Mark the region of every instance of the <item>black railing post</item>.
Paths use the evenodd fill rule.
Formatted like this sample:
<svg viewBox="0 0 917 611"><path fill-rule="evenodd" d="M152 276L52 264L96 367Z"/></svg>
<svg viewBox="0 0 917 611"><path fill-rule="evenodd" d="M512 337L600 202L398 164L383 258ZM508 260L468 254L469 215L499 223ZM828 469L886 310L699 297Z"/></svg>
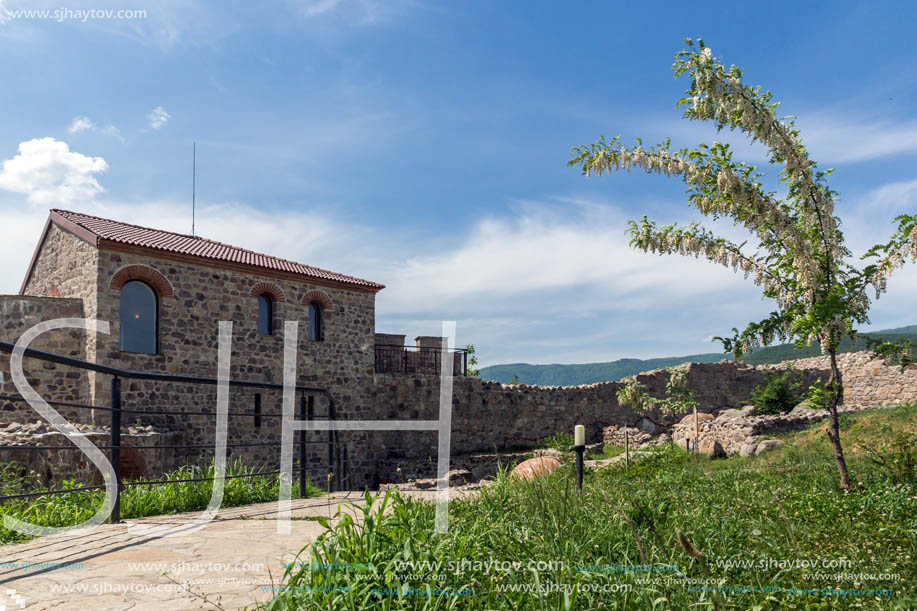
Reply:
<svg viewBox="0 0 917 611"><path fill-rule="evenodd" d="M467 376L468 374L468 355L467 351L463 351L463 376Z"/></svg>
<svg viewBox="0 0 917 611"><path fill-rule="evenodd" d="M349 475L349 466L347 456L347 446L345 442L341 449L342 458L341 463L341 470L342 474L341 487L342 490L347 490L349 485L350 476Z"/></svg>
<svg viewBox="0 0 917 611"><path fill-rule="evenodd" d="M120 523L120 517L121 467L120 460L121 408L121 379L115 375L111 381L111 406L110 437L112 474L117 489L110 518L111 523Z"/></svg>
<svg viewBox="0 0 917 611"><path fill-rule="evenodd" d="M408 353L407 349L403 349L403 373L406 374L408 373Z"/></svg>
<svg viewBox="0 0 917 611"><path fill-rule="evenodd" d="M335 468L335 432L329 429L328 434L328 463L329 475L333 475ZM329 420L335 420L335 410L333 401L329 401L328 412ZM331 482L329 480L329 492L333 490Z"/></svg>
<svg viewBox="0 0 917 611"><path fill-rule="evenodd" d="M307 478L306 463L306 430L302 429L299 435L299 462L300 470L299 474L300 492L300 498L307 498L306 482ZM312 397L302 394L300 404L300 420L305 421L308 417L308 403L312 401Z"/></svg>

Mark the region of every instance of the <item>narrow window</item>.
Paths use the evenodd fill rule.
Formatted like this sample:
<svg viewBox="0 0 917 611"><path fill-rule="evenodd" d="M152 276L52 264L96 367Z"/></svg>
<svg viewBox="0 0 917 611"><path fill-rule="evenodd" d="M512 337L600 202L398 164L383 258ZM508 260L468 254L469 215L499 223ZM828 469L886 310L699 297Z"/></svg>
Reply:
<svg viewBox="0 0 917 611"><path fill-rule="evenodd" d="M274 307L272 298L268 294L263 294L258 297L258 305L259 309L258 316L258 334L273 335L273 311Z"/></svg>
<svg viewBox="0 0 917 611"><path fill-rule="evenodd" d="M316 341L320 341L323 339L322 316L322 311L320 305L315 302L309 303L309 340Z"/></svg>
<svg viewBox="0 0 917 611"><path fill-rule="evenodd" d="M158 315L158 304L156 294L152 288L144 282L135 280L125 283L121 289L120 302L120 347L122 351L140 353L157 354Z"/></svg>
<svg viewBox="0 0 917 611"><path fill-rule="evenodd" d="M254 396L254 428L261 428L261 394L257 392Z"/></svg>

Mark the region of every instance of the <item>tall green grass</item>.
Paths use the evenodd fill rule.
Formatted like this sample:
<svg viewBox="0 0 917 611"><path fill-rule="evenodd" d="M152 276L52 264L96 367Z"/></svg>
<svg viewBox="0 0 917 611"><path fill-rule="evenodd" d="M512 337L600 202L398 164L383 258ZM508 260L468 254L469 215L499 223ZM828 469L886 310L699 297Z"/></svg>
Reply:
<svg viewBox="0 0 917 611"><path fill-rule="evenodd" d="M207 508L212 493L212 481L127 486L120 495L122 518L136 518L202 510ZM11 500L0 506L0 514L12 516L24 521L43 526L67 526L77 524L89 518L101 507L104 497L104 490L91 490L31 498ZM232 507L276 500L280 491L276 475L253 476L225 480L222 507ZM29 491L28 484L11 466L4 466L0 471L0 495L12 495ZM213 464L207 467L184 466L160 478L171 480L205 478L214 477ZM226 476L249 475L258 473L239 460L227 465ZM26 540L26 536L5 528L0 521L0 544ZM324 493L308 482L306 496L317 496ZM62 482L60 489L80 487L80 483L71 480ZM299 483L293 482L293 498L299 497Z"/></svg>
<svg viewBox="0 0 917 611"><path fill-rule="evenodd" d="M858 488L852 493L840 492L830 447L815 430L792 436L792 445L758 458L711 460L691 455L672 445L653 449L626 474L622 467L587 473L582 496L576 492L573 468L568 466L545 479L522 483L502 475L476 498L451 502L449 533L435 535L433 505L391 494L375 499L376 509L364 508L361 522L342 514L320 539L302 552L304 568L290 569L282 577L283 591L263 607L273 611L281 609L900 609L917 609L917 481L902 481L853 446L876 443L877 429L893 421L896 430L917 432L917 408L906 407L854 415L845 426ZM805 568L786 564L798 561L850 562L846 568ZM522 563L508 570L486 570L486 563L493 560ZM507 584L545 588L543 592L499 592ZM415 595L418 589L451 587L453 594ZM626 565L678 569L614 571L614 565ZM718 592L697 591L705 585L732 587ZM610 585L630 591L588 591ZM399 569L398 562L415 562L414 570ZM873 589L888 590L890 595L860 593ZM748 566L723 566L726 561L747 562ZM306 556L324 568L312 571ZM440 568L416 568L424 561ZM454 570L467 560L464 572Z"/></svg>

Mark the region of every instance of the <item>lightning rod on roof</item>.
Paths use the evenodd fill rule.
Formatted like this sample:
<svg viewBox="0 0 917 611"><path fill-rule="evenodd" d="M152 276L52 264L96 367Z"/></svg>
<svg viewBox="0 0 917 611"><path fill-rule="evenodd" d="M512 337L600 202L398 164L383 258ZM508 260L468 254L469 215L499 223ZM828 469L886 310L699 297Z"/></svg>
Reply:
<svg viewBox="0 0 917 611"><path fill-rule="evenodd" d="M196 185L196 141L193 141L193 150L192 173L192 236L195 236L195 207Z"/></svg>

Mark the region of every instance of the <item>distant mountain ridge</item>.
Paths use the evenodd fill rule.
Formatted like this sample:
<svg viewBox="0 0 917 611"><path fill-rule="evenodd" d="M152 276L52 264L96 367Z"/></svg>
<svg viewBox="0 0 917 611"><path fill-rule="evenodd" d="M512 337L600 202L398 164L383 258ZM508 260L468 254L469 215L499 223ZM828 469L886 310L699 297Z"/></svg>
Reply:
<svg viewBox="0 0 917 611"><path fill-rule="evenodd" d="M620 359L615 361L600 363L535 365L523 363L495 365L481 368L479 376L483 379L508 383L517 375L519 383L543 386L568 386L618 380L645 371L673 366L688 362L718 362L732 356L719 352L683 356L646 359ZM776 363L786 360L820 356L820 349L817 345L798 350L791 344L782 344L757 350L741 360L753 365ZM903 327L866 333L859 335L894 340L910 339L917 342L917 324ZM866 349L865 341L859 340L856 345L845 339L839 347L839 352L848 352Z"/></svg>

